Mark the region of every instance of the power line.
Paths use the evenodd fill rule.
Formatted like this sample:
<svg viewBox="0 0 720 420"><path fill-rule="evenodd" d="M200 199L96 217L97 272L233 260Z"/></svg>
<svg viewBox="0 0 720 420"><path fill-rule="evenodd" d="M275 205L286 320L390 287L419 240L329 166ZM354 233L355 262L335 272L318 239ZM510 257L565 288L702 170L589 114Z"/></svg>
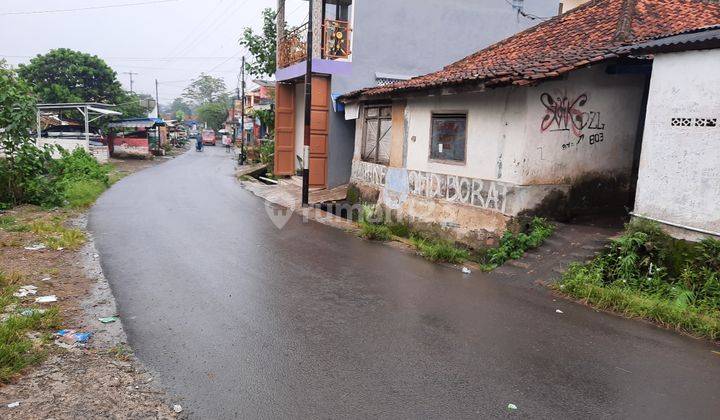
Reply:
<svg viewBox="0 0 720 420"><path fill-rule="evenodd" d="M166 57L115 57L110 56L106 57L100 57L107 60L126 61L149 61L178 60L224 60L232 57L224 56L209 56L205 57L199 56L192 56L188 57L184 56ZM33 58L36 56L30 55L16 55L0 54L0 56L8 58Z"/></svg>
<svg viewBox="0 0 720 420"><path fill-rule="evenodd" d="M62 9L32 11L5 12L0 14L0 16L19 15L34 15L41 14L60 13L80 11L96 10L100 9L117 8L138 6L147 5L175 2L180 0L156 0L154 1L150 1L110 5L100 6L91 6L82 8Z"/></svg>
<svg viewBox="0 0 720 420"><path fill-rule="evenodd" d="M187 51L189 51L205 38L211 31L221 27L226 20L234 15L239 11L247 4L249 0L245 0L239 3L232 3L221 13L220 17L210 24L206 25L200 33L191 41L182 47ZM235 6L237 6L231 13L230 11Z"/></svg>

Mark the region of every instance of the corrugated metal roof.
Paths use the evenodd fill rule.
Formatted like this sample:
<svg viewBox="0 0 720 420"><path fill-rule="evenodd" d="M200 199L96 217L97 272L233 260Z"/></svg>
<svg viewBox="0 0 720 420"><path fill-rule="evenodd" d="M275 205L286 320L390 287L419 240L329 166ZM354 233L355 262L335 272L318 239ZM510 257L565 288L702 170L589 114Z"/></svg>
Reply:
<svg viewBox="0 0 720 420"><path fill-rule="evenodd" d="M127 119L113 122L107 125L112 128L125 128L144 127L148 128L157 125L165 125L164 120L157 118L137 118L133 119Z"/></svg>
<svg viewBox="0 0 720 420"><path fill-rule="evenodd" d="M720 25L718 25L692 32L688 32L660 38L624 48L625 51L635 53L643 53L666 52L705 49L720 48Z"/></svg>

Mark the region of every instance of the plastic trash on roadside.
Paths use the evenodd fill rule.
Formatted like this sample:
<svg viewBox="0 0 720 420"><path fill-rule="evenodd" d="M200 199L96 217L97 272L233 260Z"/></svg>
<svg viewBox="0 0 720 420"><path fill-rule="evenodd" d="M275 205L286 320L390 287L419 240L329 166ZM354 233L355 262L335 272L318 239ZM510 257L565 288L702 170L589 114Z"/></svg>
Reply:
<svg viewBox="0 0 720 420"><path fill-rule="evenodd" d="M507 407L510 410L517 410L517 406L515 404L509 403Z"/></svg>
<svg viewBox="0 0 720 420"><path fill-rule="evenodd" d="M182 406L178 404L174 404L176 405L173 405L173 411L176 413L181 413L183 410Z"/></svg>
<svg viewBox="0 0 720 420"><path fill-rule="evenodd" d="M62 329L64 330L59 330L56 334L60 337L62 341L72 344L75 343L87 343L92 336L92 332L78 332L74 330L70 329Z"/></svg>
<svg viewBox="0 0 720 420"><path fill-rule="evenodd" d="M103 324L112 323L118 320L118 317L114 316L108 316L110 317L105 317L97 319Z"/></svg>
<svg viewBox="0 0 720 420"><path fill-rule="evenodd" d="M562 310L558 309L557 308L555 312L559 314L563 314L564 312Z"/></svg>
<svg viewBox="0 0 720 420"><path fill-rule="evenodd" d="M20 402L18 401L15 402L7 404L7 407L10 408L15 408L19 406L20 404Z"/></svg>
<svg viewBox="0 0 720 420"><path fill-rule="evenodd" d="M20 288L19 288L17 292L13 293L13 296L18 297L25 297L29 295L35 295L37 292L37 287L33 285L27 285Z"/></svg>
<svg viewBox="0 0 720 420"><path fill-rule="evenodd" d="M468 268L467 267L463 267L462 270L463 273L466 274L471 274L471 270Z"/></svg>
<svg viewBox="0 0 720 420"><path fill-rule="evenodd" d="M47 296L42 296L35 299L35 302L38 303L48 303L57 302L57 297L54 295L49 295Z"/></svg>
<svg viewBox="0 0 720 420"><path fill-rule="evenodd" d="M43 244L34 244L24 248L25 250L34 251L45 249L47 247Z"/></svg>
<svg viewBox="0 0 720 420"><path fill-rule="evenodd" d="M35 309L29 308L20 312L21 315L27 317L32 316L36 314L41 314L45 313L45 310L41 309Z"/></svg>

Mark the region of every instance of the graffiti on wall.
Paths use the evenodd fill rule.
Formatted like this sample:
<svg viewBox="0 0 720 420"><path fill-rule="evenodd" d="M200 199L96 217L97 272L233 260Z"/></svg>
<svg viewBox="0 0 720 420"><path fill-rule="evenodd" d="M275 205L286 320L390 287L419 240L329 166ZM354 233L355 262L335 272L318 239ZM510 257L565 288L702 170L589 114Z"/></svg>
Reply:
<svg viewBox="0 0 720 420"><path fill-rule="evenodd" d="M382 188L394 197L405 197L409 195L431 199L436 199L459 204L463 204L504 213L507 206L507 198L510 191L510 185L496 181L419 171L409 170L401 168L388 168L381 165L358 161L354 161L352 171L352 180L361 182ZM388 177L388 172L392 171L392 177Z"/></svg>
<svg viewBox="0 0 720 420"><path fill-rule="evenodd" d="M418 171L408 171L408 182L409 194L430 199L438 199L461 204L465 204L501 212L505 212L507 185L495 181Z"/></svg>
<svg viewBox="0 0 720 420"><path fill-rule="evenodd" d="M604 134L605 124L602 120L601 113L587 108L589 100L588 95L584 93L574 97L566 94L551 94L546 92L540 95L540 101L543 106L545 113L542 120L540 129L542 133L549 132L569 132L575 137L574 141L567 142L562 145L563 150L578 146L586 140L591 146L605 141Z"/></svg>
<svg viewBox="0 0 720 420"><path fill-rule="evenodd" d="M354 161L351 170L351 179L353 180L360 181L373 186L380 187L384 187L386 182L387 166L360 161Z"/></svg>

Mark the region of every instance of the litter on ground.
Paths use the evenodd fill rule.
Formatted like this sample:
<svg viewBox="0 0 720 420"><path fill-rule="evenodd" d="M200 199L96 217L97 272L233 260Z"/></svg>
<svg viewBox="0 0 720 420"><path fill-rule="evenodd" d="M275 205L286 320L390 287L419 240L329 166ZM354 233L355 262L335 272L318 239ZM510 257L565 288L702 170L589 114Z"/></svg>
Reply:
<svg viewBox="0 0 720 420"><path fill-rule="evenodd" d="M92 332L78 332L74 330L68 329L63 329L56 333L61 339L63 341L70 344L75 343L87 343L92 336Z"/></svg>
<svg viewBox="0 0 720 420"><path fill-rule="evenodd" d="M466 274L471 274L471 270L468 268L467 267L463 267L462 270L463 273Z"/></svg>
<svg viewBox="0 0 720 420"><path fill-rule="evenodd" d="M24 248L25 250L34 251L45 249L47 247L43 244L34 244Z"/></svg>
<svg viewBox="0 0 720 420"><path fill-rule="evenodd" d="M174 413L181 413L183 409L181 405L177 404L173 405L173 407Z"/></svg>
<svg viewBox="0 0 720 420"><path fill-rule="evenodd" d="M37 313L37 314L41 314L45 313L45 310L43 309L33 309L29 308L20 312L21 315L27 317L32 316Z"/></svg>
<svg viewBox="0 0 720 420"><path fill-rule="evenodd" d="M47 296L42 296L35 299L35 302L38 303L48 303L57 302L57 297L54 295L49 295Z"/></svg>
<svg viewBox="0 0 720 420"><path fill-rule="evenodd" d="M508 404L507 408L510 410L517 410L517 406L515 404L509 403L511 404Z"/></svg>
<svg viewBox="0 0 720 420"><path fill-rule="evenodd" d="M37 292L37 287L32 285L26 285L28 286L23 286L19 288L17 292L13 293L13 296L18 297L25 297L29 295L35 295Z"/></svg>
<svg viewBox="0 0 720 420"><path fill-rule="evenodd" d="M555 312L559 314L563 314L564 312L562 310L558 309L557 308Z"/></svg>
<svg viewBox="0 0 720 420"><path fill-rule="evenodd" d="M16 402L15 402L7 404L7 407L10 408L14 408L19 406L20 404L20 402L18 401Z"/></svg>
<svg viewBox="0 0 720 420"><path fill-rule="evenodd" d="M109 316L111 317L105 317L97 319L103 324L112 323L118 320L118 317L114 316Z"/></svg>

